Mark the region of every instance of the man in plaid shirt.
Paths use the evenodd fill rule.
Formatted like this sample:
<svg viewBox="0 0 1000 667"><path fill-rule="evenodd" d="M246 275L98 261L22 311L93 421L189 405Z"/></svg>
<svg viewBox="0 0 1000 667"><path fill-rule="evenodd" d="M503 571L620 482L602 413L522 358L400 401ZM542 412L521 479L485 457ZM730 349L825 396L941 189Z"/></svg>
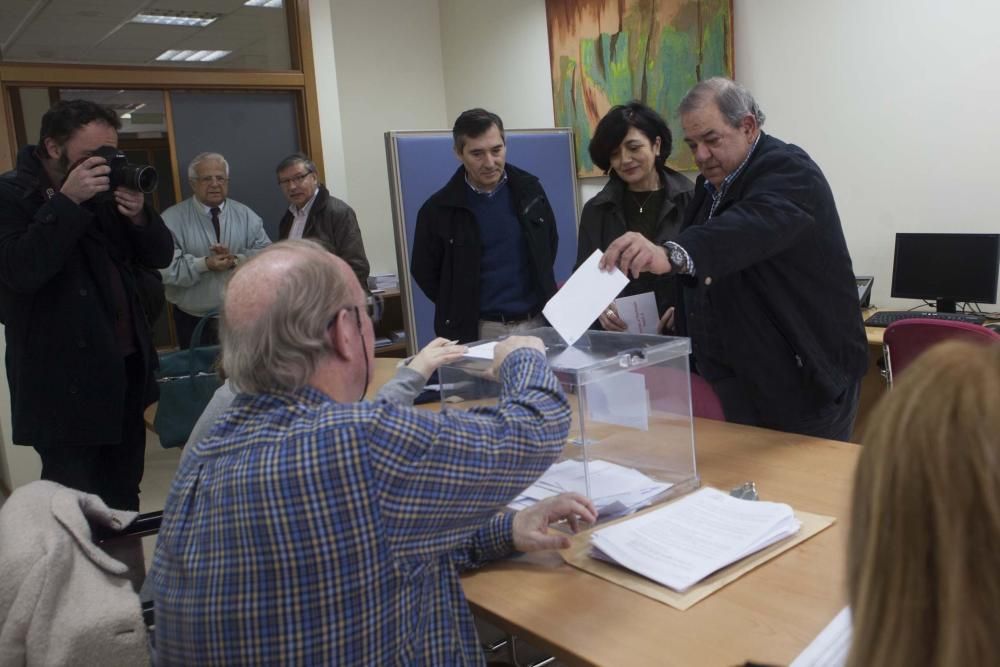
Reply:
<svg viewBox="0 0 1000 667"><path fill-rule="evenodd" d="M158 664L479 665L483 660L457 572L514 552L568 546L567 536L547 532L548 523L561 518L595 520L592 505L580 496L560 497L514 515L496 513L556 460L568 434L570 406L545 361L541 340L514 336L496 346L494 369L502 390L496 408L434 413L387 401L359 402L371 378L374 333L363 290L347 264L308 240L273 245L237 270L226 291L222 324L223 357L229 378L241 395L183 459L168 496L151 575L156 606L156 656Z"/></svg>

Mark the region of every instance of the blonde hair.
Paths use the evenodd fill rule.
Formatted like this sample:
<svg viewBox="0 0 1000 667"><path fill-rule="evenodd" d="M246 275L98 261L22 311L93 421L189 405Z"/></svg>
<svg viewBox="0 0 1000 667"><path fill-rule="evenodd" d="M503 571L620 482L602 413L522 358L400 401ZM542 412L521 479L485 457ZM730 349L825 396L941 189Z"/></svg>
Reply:
<svg viewBox="0 0 1000 667"><path fill-rule="evenodd" d="M848 554L848 586L854 621L854 637L849 666L984 665L1000 662L1000 634L995 627L1000 605L1000 456L1000 345L948 342L929 350L910 367L876 409L876 418L863 437L863 450L856 470Z"/></svg>

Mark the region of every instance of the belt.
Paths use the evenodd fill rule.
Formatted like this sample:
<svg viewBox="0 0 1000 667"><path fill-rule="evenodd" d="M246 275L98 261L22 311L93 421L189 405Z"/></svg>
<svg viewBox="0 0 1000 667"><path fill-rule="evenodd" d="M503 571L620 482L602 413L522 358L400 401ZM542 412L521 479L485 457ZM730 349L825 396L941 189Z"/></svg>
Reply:
<svg viewBox="0 0 1000 667"><path fill-rule="evenodd" d="M486 312L480 314L480 319L485 321L498 322L506 324L513 324L532 319L538 316L542 312L538 309L519 313Z"/></svg>

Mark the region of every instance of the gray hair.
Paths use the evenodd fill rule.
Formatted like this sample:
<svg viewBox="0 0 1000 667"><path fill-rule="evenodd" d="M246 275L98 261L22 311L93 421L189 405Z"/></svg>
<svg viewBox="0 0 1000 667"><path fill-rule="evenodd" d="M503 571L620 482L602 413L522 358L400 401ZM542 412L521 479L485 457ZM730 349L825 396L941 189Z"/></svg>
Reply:
<svg viewBox="0 0 1000 667"><path fill-rule="evenodd" d="M196 170L197 166L204 162L212 160L220 161L224 167L226 177L228 178L230 173L229 164L222 154L212 152L202 152L194 157L188 165L187 173L189 180L195 180L197 176Z"/></svg>
<svg viewBox="0 0 1000 667"><path fill-rule="evenodd" d="M322 361L331 351L326 333L332 318L341 310L352 305L350 285L324 248L316 242L307 240L290 240L270 245L236 270L235 276L276 253L291 253L297 256L291 267L282 270L268 298L270 302L253 320L233 323L227 313L228 299L225 294L221 316L220 338L225 371L237 391L253 394L298 390L306 385Z"/></svg>
<svg viewBox="0 0 1000 667"><path fill-rule="evenodd" d="M679 114L683 115L700 108L710 101L715 101L721 113L731 126L738 127L744 118L749 115L756 119L758 127L763 127L766 117L749 91L741 85L729 79L722 77L714 77L698 83L686 94L679 106Z"/></svg>
<svg viewBox="0 0 1000 667"><path fill-rule="evenodd" d="M296 165L301 164L306 168L309 173L318 173L314 162L305 154L301 152L296 152L283 159L276 167L276 174Z"/></svg>

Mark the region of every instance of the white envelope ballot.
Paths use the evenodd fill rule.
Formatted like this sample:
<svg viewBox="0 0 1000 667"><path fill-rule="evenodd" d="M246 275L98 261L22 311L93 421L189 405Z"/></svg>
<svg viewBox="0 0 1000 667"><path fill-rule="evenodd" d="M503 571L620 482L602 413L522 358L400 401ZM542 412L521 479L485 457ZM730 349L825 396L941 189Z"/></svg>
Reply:
<svg viewBox="0 0 1000 667"><path fill-rule="evenodd" d="M601 271L598 266L603 253L596 249L593 254L573 273L563 286L549 301L543 310L543 314L569 346L574 344L629 282L629 278L616 267L610 272Z"/></svg>

